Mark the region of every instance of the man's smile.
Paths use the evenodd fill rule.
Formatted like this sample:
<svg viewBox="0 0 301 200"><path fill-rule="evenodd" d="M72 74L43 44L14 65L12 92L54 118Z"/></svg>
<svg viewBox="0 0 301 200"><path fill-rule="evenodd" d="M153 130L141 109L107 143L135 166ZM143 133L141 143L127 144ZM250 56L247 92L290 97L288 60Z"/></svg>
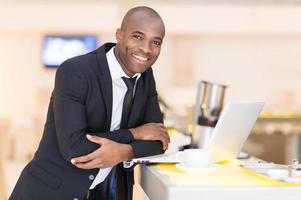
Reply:
<svg viewBox="0 0 301 200"><path fill-rule="evenodd" d="M144 63L148 61L150 59L145 56L141 55L140 55L133 53L131 55L140 62L143 62Z"/></svg>

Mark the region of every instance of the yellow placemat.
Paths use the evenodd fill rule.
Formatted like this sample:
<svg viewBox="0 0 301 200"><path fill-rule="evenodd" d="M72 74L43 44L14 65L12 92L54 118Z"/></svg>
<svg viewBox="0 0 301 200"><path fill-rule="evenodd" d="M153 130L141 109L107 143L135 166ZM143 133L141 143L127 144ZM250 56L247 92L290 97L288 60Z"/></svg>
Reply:
<svg viewBox="0 0 301 200"><path fill-rule="evenodd" d="M200 169L198 170L186 171L180 169L173 164L159 164L154 166L166 181L168 181L170 185L177 186L205 186L209 187L213 186L228 187L251 187L274 186L301 186L301 184L290 183L284 182L264 176L253 171L240 167L239 167L237 163L224 163L217 168L212 171L204 170Z"/></svg>
<svg viewBox="0 0 301 200"><path fill-rule="evenodd" d="M264 118L274 119L272 118L279 119L277 118L284 119L288 119L301 118L301 113L290 112L288 113L274 113L266 112L262 112L259 117L259 118L266 119Z"/></svg>

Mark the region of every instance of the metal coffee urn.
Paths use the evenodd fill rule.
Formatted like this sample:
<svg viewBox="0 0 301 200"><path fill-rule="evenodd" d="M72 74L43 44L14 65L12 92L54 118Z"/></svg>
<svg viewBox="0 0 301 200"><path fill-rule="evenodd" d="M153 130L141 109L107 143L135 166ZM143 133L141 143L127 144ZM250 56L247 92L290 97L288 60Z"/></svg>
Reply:
<svg viewBox="0 0 301 200"><path fill-rule="evenodd" d="M206 81L200 81L197 88L197 93L195 107L195 123L196 123L194 131L192 135L192 148L206 148L210 139L213 130L217 122L221 112L223 105L225 90L227 86L221 84L213 83Z"/></svg>

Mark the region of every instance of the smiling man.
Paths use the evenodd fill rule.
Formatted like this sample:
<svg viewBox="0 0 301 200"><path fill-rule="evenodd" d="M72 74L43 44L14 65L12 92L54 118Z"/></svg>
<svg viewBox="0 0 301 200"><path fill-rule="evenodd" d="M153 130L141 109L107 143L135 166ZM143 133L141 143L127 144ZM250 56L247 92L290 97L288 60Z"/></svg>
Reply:
<svg viewBox="0 0 301 200"><path fill-rule="evenodd" d="M55 85L50 102L43 136L38 149L33 159L24 169L11 195L10 200L47 200L110 199L132 200L133 182L133 167L127 168L122 163L135 157L148 156L163 153L169 142L169 136L163 124L162 116L158 104L157 95L153 73L151 67L158 58L165 33L164 23L158 13L151 8L142 6L133 8L128 11L123 19L121 26L116 32L117 43L107 43L96 50L87 54L69 59L60 66L56 74Z"/></svg>

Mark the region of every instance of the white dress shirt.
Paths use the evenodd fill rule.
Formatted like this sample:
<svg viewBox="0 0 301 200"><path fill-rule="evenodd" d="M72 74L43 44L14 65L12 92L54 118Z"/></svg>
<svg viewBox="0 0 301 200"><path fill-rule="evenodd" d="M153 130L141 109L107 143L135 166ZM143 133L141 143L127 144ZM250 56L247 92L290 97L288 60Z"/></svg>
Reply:
<svg viewBox="0 0 301 200"><path fill-rule="evenodd" d="M110 72L112 80L112 92L113 96L112 111L112 115L111 122L110 131L118 130L120 127L124 97L128 88L122 79L122 77L125 77L130 78L125 73L116 58L114 52L115 47L112 47L106 54L107 59ZM93 189L95 186L104 181L104 180L110 172L112 168L113 167L107 167L109 168L100 169L91 186L90 185L90 189ZM133 77L137 77L136 82L134 88L134 94L135 92L136 84L141 75L140 73L136 73Z"/></svg>

